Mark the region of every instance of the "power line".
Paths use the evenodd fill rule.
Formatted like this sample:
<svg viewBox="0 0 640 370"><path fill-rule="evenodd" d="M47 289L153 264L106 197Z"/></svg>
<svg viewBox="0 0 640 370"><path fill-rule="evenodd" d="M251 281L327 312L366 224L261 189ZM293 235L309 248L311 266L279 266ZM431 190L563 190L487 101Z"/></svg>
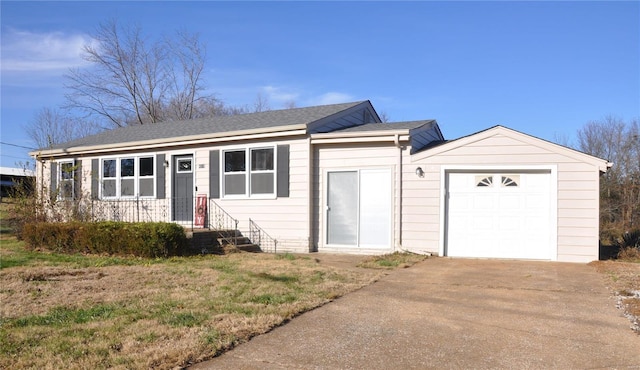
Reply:
<svg viewBox="0 0 640 370"><path fill-rule="evenodd" d="M3 157L17 159L32 159L32 157L28 156L19 157L10 155L2 154L0 154L0 157Z"/></svg>
<svg viewBox="0 0 640 370"><path fill-rule="evenodd" d="M0 141L0 144L5 145L21 148L32 150L34 150L37 148L28 147L20 145L9 143L4 142Z"/></svg>

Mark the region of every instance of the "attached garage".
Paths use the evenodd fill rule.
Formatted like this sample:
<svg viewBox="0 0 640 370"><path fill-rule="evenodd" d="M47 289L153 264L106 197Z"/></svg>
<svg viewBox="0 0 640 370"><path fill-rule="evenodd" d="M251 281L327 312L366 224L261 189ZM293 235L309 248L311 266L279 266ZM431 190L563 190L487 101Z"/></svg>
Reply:
<svg viewBox="0 0 640 370"><path fill-rule="evenodd" d="M597 261L599 254L599 179L611 164L602 159L500 126L455 140L437 143L425 149L412 153L403 166L401 232L402 248L409 251L428 252L441 256L477 258L494 258L583 262Z"/></svg>
<svg viewBox="0 0 640 370"><path fill-rule="evenodd" d="M553 207L555 194L552 190L552 175L550 170L527 171L514 169L510 170L462 171L446 171L446 196L445 255L453 257L467 257L533 259L550 260L555 252L554 231L555 227Z"/></svg>

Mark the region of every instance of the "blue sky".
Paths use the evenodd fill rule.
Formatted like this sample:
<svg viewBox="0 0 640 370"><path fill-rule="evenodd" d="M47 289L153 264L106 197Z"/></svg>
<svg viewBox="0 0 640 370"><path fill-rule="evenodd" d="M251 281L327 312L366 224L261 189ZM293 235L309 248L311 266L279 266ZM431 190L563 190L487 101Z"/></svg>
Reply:
<svg viewBox="0 0 640 370"><path fill-rule="evenodd" d="M446 138L452 139L500 124L550 141L559 136L571 140L584 124L611 114L626 120L640 117L640 2L510 2L220 2L1 2L1 142L31 147L23 128L40 108L64 105L63 74L71 67L83 67L79 52L99 23L113 18L124 24L138 24L148 36L157 37L181 29L199 33L209 50L205 81L211 92L229 105L251 105L260 92L275 110L291 100L302 106L370 99L379 113L385 112L392 121L437 119ZM28 150L1 144L1 166L13 166L16 162L28 160Z"/></svg>

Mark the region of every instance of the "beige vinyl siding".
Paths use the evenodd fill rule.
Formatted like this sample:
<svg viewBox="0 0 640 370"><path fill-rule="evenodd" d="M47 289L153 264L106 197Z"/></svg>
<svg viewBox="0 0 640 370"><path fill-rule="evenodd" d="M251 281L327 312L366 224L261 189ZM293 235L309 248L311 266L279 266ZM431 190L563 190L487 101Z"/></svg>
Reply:
<svg viewBox="0 0 640 370"><path fill-rule="evenodd" d="M211 165L209 162L209 149L199 149L195 151L194 160L194 182L195 186L194 193L194 197L202 194L210 196L209 191L209 172Z"/></svg>
<svg viewBox="0 0 640 370"><path fill-rule="evenodd" d="M427 252L437 254L440 240L440 224L439 220L440 210L440 166L432 165L424 161L420 162L414 162L412 157L403 160L403 173L402 192L403 196L402 223L402 248L408 250L419 253ZM424 172L424 177L417 177L416 167L421 167Z"/></svg>
<svg viewBox="0 0 640 370"><path fill-rule="evenodd" d="M599 197L599 169L597 165L580 157L585 155L521 134L506 130L498 130L495 134L482 137L465 145L457 146L450 143L434 155L430 155L429 150L414 155L413 161L404 165L404 175L403 190L404 194L403 223L403 247L412 250L427 250L434 253L439 252L439 241L442 231L441 199L443 191L441 181L443 166L510 166L514 168L521 166L525 169L529 166L557 166L557 224L558 260L570 262L587 262L598 259ZM425 173L424 178L418 178L414 173L417 166L421 166ZM421 188L425 194L420 193Z"/></svg>
<svg viewBox="0 0 640 370"><path fill-rule="evenodd" d="M397 209L398 200L400 195L396 184L399 155L399 149L392 144L386 143L361 143L357 144L323 144L314 146L313 203L314 226L313 235L314 246L321 252L364 253L387 253L391 250L342 249L338 250L327 248L324 234L326 231L324 227L326 223L324 210L326 193L326 172L336 170L385 169L391 169L392 190L393 194L391 206L392 212L392 248L399 243L398 237L399 221Z"/></svg>
<svg viewBox="0 0 640 370"><path fill-rule="evenodd" d="M233 217L239 221L239 229L243 234L248 235L249 229L249 219L253 220L268 234L278 240L278 251L309 252L310 239L309 234L310 215L309 206L309 144L307 138L295 140L268 142L261 142L265 145L279 145L288 144L290 152L289 173L289 197L280 197L273 199L214 199L215 202ZM207 156L209 150L222 150L242 147L238 142L232 145L207 148ZM248 147L256 143L247 143Z"/></svg>

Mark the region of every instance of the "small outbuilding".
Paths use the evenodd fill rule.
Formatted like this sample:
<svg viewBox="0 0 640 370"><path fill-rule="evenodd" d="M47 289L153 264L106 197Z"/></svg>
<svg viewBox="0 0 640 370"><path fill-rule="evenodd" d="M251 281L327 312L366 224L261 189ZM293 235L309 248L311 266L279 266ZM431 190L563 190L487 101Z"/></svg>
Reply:
<svg viewBox="0 0 640 370"><path fill-rule="evenodd" d="M14 189L20 184L24 184L24 190L30 193L33 191L31 183L35 176L34 171L29 169L9 167L0 167L0 198L9 196Z"/></svg>

